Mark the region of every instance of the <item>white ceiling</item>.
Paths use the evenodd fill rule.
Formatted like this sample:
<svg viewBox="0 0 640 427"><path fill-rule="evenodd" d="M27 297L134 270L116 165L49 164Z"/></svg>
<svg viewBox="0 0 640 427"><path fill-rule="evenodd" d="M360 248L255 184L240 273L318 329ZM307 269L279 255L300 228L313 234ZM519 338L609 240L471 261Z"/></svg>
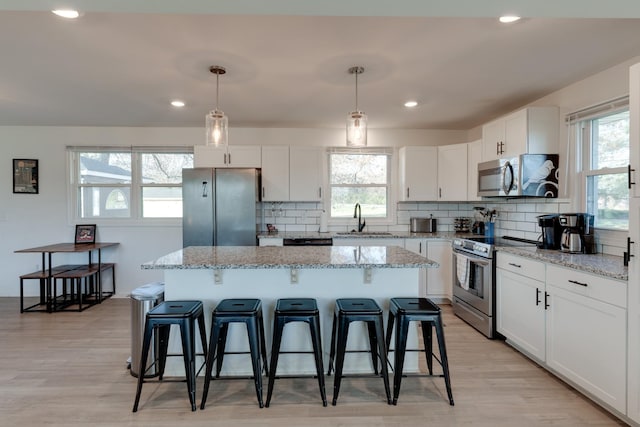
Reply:
<svg viewBox="0 0 640 427"><path fill-rule="evenodd" d="M366 70L359 78L359 107L368 114L371 128L469 129L581 79L640 54L640 1L610 0L580 11L584 1L565 0L562 7L551 9L539 5L553 2L510 1L516 11L530 17L512 25L500 25L494 17L499 14L502 1L452 0L445 2L409 0L390 2L271 0L267 11L264 0L248 0L232 2L197 0L143 2L139 0L69 2L84 11L77 21L66 21L47 12L56 6L54 0L3 0L0 4L0 125L129 126L204 126L204 114L215 106L215 77L208 72L209 65L222 65L229 71L220 78L220 107L229 117L230 127L343 127L347 113L355 108L355 83L347 68L361 64ZM183 99L188 105L179 111L168 104L173 99ZM401 105L409 98L421 104L411 111Z"/></svg>

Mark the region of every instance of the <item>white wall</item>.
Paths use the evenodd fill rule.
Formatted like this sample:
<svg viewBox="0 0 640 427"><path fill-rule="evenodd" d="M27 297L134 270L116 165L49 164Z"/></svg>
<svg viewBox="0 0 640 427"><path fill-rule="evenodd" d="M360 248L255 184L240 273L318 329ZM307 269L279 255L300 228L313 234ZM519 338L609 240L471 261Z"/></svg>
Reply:
<svg viewBox="0 0 640 427"><path fill-rule="evenodd" d="M4 164L0 178L0 287L0 296L19 296L19 275L38 270L42 264L39 254L14 254L15 250L48 244L72 241L75 225L69 218L67 211L67 161L65 147L69 145L94 146L126 146L137 145L166 146L191 146L204 143L204 128L161 128L17 127L0 127L0 154ZM120 242L118 249L104 250L105 262L116 262L117 295L125 296L138 285L163 278L160 271L140 270L140 264L180 248L182 243L180 221L173 226L110 226L98 224L98 240ZM230 143L241 145L312 145L335 146L344 145L345 133L342 129L247 129L230 129ZM400 130L370 130L370 146L439 145L466 141L466 131ZM13 194L11 164L13 158L39 159L39 195ZM54 257L54 263L84 262L86 255L67 256L59 254ZM38 285L33 280L28 294L35 294Z"/></svg>

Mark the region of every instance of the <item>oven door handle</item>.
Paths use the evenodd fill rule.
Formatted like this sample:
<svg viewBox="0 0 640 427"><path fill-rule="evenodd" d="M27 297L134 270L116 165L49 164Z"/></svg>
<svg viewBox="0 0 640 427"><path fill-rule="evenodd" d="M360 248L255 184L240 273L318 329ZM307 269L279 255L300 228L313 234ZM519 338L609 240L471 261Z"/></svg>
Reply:
<svg viewBox="0 0 640 427"><path fill-rule="evenodd" d="M468 254L464 252L456 250L453 250L453 254L456 255L456 254L460 254L468 258L470 262L481 265L481 266L485 267L490 266L491 262L491 260L489 259L476 256Z"/></svg>

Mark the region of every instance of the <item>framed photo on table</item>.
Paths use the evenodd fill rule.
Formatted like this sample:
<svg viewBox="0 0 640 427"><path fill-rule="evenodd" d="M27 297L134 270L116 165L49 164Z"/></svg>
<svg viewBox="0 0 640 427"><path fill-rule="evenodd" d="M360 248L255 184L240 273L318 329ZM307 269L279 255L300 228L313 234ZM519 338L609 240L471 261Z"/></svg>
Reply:
<svg viewBox="0 0 640 427"><path fill-rule="evenodd" d="M13 193L20 194L38 194L39 190L38 163L38 159L13 159Z"/></svg>
<svg viewBox="0 0 640 427"><path fill-rule="evenodd" d="M81 225L76 225L75 238L75 244L81 244L86 243L90 244L95 243L96 229L96 224L83 224Z"/></svg>

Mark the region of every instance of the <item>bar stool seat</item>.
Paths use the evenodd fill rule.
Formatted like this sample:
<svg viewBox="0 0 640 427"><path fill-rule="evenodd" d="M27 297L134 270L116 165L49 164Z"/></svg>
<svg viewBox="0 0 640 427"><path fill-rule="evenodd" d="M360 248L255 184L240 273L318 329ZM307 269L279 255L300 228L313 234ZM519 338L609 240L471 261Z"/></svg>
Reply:
<svg viewBox="0 0 640 427"><path fill-rule="evenodd" d="M159 363L159 380L162 382L166 363L168 344L171 325L179 325L182 341L182 348L188 392L192 410L196 411L196 401L195 397L196 377L195 360L196 354L194 336L195 322L198 321L201 341L203 350L207 349L205 323L202 302L198 301L164 301L152 309L146 314L144 335L135 401L132 412L137 412L143 384L145 380L146 365L153 332L158 333L159 341L158 359L154 363Z"/></svg>
<svg viewBox="0 0 640 427"><path fill-rule="evenodd" d="M225 299L220 302L213 311L209 346L203 394L201 404L201 409L205 408L210 383L212 379L214 358L216 362L216 378L220 378L224 358L224 354L240 354L236 352L232 353L225 351L229 323L245 323L247 329L251 359L252 361L253 375L259 407L263 408L262 389L262 381L261 356L267 376L268 370L261 301L257 299ZM248 352L240 352L241 355Z"/></svg>
<svg viewBox="0 0 640 427"><path fill-rule="evenodd" d="M291 299L279 299L277 301L274 313L274 325L268 391L265 407L269 407L275 382L278 359L280 354L302 353L309 353L314 355L318 383L323 404L323 406L327 406L324 377L323 372L323 364L320 325L320 318L316 300L312 298L293 298ZM285 325L291 322L304 322L308 324L313 348L313 352L290 351L280 351L282 336Z"/></svg>
<svg viewBox="0 0 640 427"><path fill-rule="evenodd" d="M333 367L335 356L335 372L332 405L336 405L342 378L345 353L353 352L346 350L349 326L351 322L361 321L367 323L371 357L374 371L374 375L378 376L378 358L381 363L381 374L383 378L387 402L391 403L387 363L387 354L384 337L382 310L375 300L367 298L347 298L336 300L332 329L331 348L328 376L330 375Z"/></svg>
<svg viewBox="0 0 640 427"><path fill-rule="evenodd" d="M450 405L454 405L451 387L450 378L441 311L440 307L427 298L391 298L387 326L386 344L388 349L390 348L391 335L395 330L394 371L393 404L397 405L403 373L403 368L406 351L423 351L406 349L409 323L413 321L421 321L424 349L429 375L433 375L432 328L435 328L440 355L440 359L435 358L441 364Z"/></svg>

